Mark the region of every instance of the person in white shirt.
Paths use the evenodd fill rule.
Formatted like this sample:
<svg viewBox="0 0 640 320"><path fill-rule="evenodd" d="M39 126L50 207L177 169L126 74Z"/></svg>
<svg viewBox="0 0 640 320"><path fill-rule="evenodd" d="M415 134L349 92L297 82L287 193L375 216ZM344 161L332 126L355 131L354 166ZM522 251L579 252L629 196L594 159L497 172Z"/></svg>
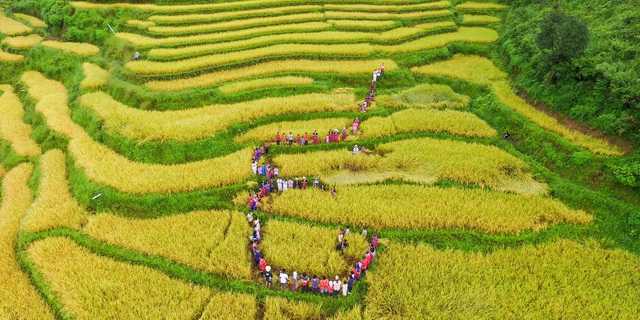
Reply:
<svg viewBox="0 0 640 320"><path fill-rule="evenodd" d="M253 161L255 162L252 162L252 172L255 174L257 174L258 170L258 165L257 161Z"/></svg>
<svg viewBox="0 0 640 320"><path fill-rule="evenodd" d="M292 274L291 290L294 291L298 290L297 289L298 279L298 275L297 271L294 271Z"/></svg>
<svg viewBox="0 0 640 320"><path fill-rule="evenodd" d="M339 278L339 276L337 276L336 275L335 280L333 283L334 295L338 295L341 293L341 289L342 283Z"/></svg>
<svg viewBox="0 0 640 320"><path fill-rule="evenodd" d="M279 275L279 281L282 289L287 289L288 281L288 274L287 274L285 269L282 269Z"/></svg>
<svg viewBox="0 0 640 320"><path fill-rule="evenodd" d="M342 295L346 297L348 294L348 284L345 280L342 285Z"/></svg>

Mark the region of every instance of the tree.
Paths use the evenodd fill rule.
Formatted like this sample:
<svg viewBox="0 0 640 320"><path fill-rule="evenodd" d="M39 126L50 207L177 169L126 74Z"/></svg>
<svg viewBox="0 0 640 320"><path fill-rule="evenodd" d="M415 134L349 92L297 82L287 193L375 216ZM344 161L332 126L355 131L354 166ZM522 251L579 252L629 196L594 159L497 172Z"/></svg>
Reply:
<svg viewBox="0 0 640 320"><path fill-rule="evenodd" d="M537 45L546 56L547 70L552 74L552 79L556 79L558 68L583 54L589 43L589 31L587 26L580 18L566 15L557 8L545 17L541 23L540 32L537 37Z"/></svg>

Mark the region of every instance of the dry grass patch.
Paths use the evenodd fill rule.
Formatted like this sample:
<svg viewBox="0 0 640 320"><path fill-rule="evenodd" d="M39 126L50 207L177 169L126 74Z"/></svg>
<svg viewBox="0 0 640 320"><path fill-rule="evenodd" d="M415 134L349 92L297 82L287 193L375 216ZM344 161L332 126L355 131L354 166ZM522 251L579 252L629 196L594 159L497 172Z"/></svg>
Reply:
<svg viewBox="0 0 640 320"><path fill-rule="evenodd" d="M534 180L526 164L521 160L494 146L456 141L427 138L421 138L397 141L379 145L371 155L361 154L354 155L348 150L323 151L301 154L285 154L274 157L274 162L280 166L283 174L290 176L322 176L328 183L348 184L379 181L392 178L421 183L431 184L443 179L473 184L502 191L514 192L524 194L543 194L547 192L546 186Z"/></svg>
<svg viewBox="0 0 640 320"><path fill-rule="evenodd" d="M252 37L264 35L270 35L286 33L305 32L321 31L329 29L331 25L324 22L309 22L305 23L299 23L260 27L234 31L210 33L196 35L155 38L132 33L116 33L116 37L128 42L138 48L168 47L177 46L190 46L212 42L221 42L237 40L245 41Z"/></svg>
<svg viewBox="0 0 640 320"><path fill-rule="evenodd" d="M44 39L40 35L36 34L32 34L27 36L20 36L8 37L2 40L2 44L7 46L11 48L20 50L29 49L35 46L40 43Z"/></svg>
<svg viewBox="0 0 640 320"><path fill-rule="evenodd" d="M304 86L313 84L314 80L313 78L292 76L284 76L282 77L278 77L258 79L235 82L218 87L220 91L226 94L231 94L246 91L266 88L281 87L293 87Z"/></svg>
<svg viewBox="0 0 640 320"><path fill-rule="evenodd" d="M144 85L151 90L156 91L173 91L196 88L200 88L240 79L257 76L271 75L280 73L297 72L329 73L340 75L368 74L383 62L387 71L393 71L399 68L393 60L387 59L379 59L377 60L326 60L322 61L312 60L283 60L260 63L251 66L209 73L189 78L170 80L150 81Z"/></svg>
<svg viewBox="0 0 640 320"><path fill-rule="evenodd" d="M578 131L567 128L556 119L538 110L514 93L508 81L507 74L496 67L489 59L478 56L463 55L459 54L448 60L413 68L412 71L423 75L453 77L477 84L491 87L500 102L511 108L542 128L556 133L570 141L594 152L606 155L621 155L622 151L619 147L608 144L606 141L586 135Z"/></svg>
<svg viewBox="0 0 640 320"><path fill-rule="evenodd" d="M36 17L21 13L14 13L13 16L17 19L24 22L34 28L46 28L47 26L45 22L40 19Z"/></svg>
<svg viewBox="0 0 640 320"><path fill-rule="evenodd" d="M12 86L7 85L0 85L0 138L8 141L12 148L19 156L32 157L38 156L41 152L39 145L31 138L32 131L31 126L23 122L24 114L24 110L19 98L15 93Z"/></svg>
<svg viewBox="0 0 640 320"><path fill-rule="evenodd" d="M20 35L32 32L32 28L29 27L22 23L8 17L3 14L5 13L0 12L0 33L5 35L10 36Z"/></svg>
<svg viewBox="0 0 640 320"><path fill-rule="evenodd" d="M94 111L104 120L105 129L135 140L175 140L188 141L208 137L236 123L246 122L267 116L294 113L300 113L330 111L345 111L353 109L355 99L352 92L347 90L324 94L314 93L295 96L266 98L225 105L213 105L199 108L170 111L150 111L127 107L112 98L104 92L89 93L80 98L81 105Z"/></svg>
<svg viewBox="0 0 640 320"><path fill-rule="evenodd" d="M300 274L304 273L321 276L326 276L332 279L337 275L345 277L350 269L351 262L362 257L368 248L368 241L359 234L351 233L347 238L349 245L343 254L336 249L338 229L332 229L276 220L270 220L264 228L264 239L261 245L262 251L272 266L286 269L290 272L296 271Z"/></svg>
<svg viewBox="0 0 640 320"><path fill-rule="evenodd" d="M30 258L62 305L63 310L74 318L83 319L191 319L208 300L211 295L210 290L177 280L150 268L118 261L96 255L67 238L48 238L32 244L27 251Z"/></svg>
<svg viewBox="0 0 640 320"><path fill-rule="evenodd" d="M100 50L97 46L88 43L70 42L63 42L50 40L46 40L41 43L43 46L54 49L60 50L64 52L74 54L85 57L97 55Z"/></svg>
<svg viewBox="0 0 640 320"><path fill-rule="evenodd" d="M31 281L18 264L16 253L16 240L21 219L31 204L32 193L27 184L32 172L33 167L29 164L21 164L7 173L2 182L2 201L0 205L0 253L0 276L3 280L0 284L0 318L7 319L53 319L50 309L41 299L38 293L31 285Z"/></svg>
<svg viewBox="0 0 640 320"><path fill-rule="evenodd" d="M84 230L88 234L97 239L120 246L154 255L162 256L193 267L197 269L220 274L233 278L251 279L251 265L248 248L248 239L251 233L242 214L238 212L222 211L200 211L190 213L150 219L140 219L126 218L110 214L101 214L91 217Z"/></svg>
<svg viewBox="0 0 640 320"><path fill-rule="evenodd" d="M293 216L325 223L338 223L376 229L443 229L452 228L468 230L476 230L489 233L503 233L516 234L526 230L541 230L558 223L589 223L593 217L582 211L569 209L560 202L547 197L537 196L524 196L478 189L466 189L427 187L412 185L373 185L371 186L347 186L339 188L335 199L330 193L314 189L305 190L293 189L273 198L272 202L265 205L267 211L282 215Z"/></svg>
<svg viewBox="0 0 640 320"><path fill-rule="evenodd" d="M366 299L365 319L420 319L426 314L439 319L459 318L466 319L547 319L557 317L560 311L566 319L634 319L640 311L637 298L640 293L638 266L640 262L637 256L619 249L606 249L591 241L582 244L565 239L533 246L529 245L517 248L497 250L488 254L436 249L426 245L407 245L391 243L377 262L375 271L366 275L369 288Z"/></svg>
<svg viewBox="0 0 640 320"><path fill-rule="evenodd" d="M42 156L39 161L40 179L36 198L23 220L21 229L31 232L37 232L59 227L65 227L77 229L86 224L87 220L88 214L84 208L80 206L70 193L65 162L65 155L59 150L55 149L49 151Z"/></svg>
<svg viewBox="0 0 640 320"><path fill-rule="evenodd" d="M82 67L85 78L81 81L80 86L81 89L95 89L104 86L107 82L109 78L109 72L103 69L99 66L95 64L91 63L83 63Z"/></svg>

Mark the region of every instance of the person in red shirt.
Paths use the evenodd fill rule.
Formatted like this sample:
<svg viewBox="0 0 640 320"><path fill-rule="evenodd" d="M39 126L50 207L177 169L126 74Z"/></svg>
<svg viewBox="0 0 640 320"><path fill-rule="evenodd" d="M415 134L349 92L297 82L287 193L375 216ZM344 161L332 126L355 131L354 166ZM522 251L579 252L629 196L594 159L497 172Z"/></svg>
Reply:
<svg viewBox="0 0 640 320"><path fill-rule="evenodd" d="M328 293L329 287L329 282L327 278L325 277L324 276L322 280L321 280L319 285L320 289L320 293L324 294Z"/></svg>
<svg viewBox="0 0 640 320"><path fill-rule="evenodd" d="M258 265L261 276L262 275L264 274L267 265L267 261L263 258L261 258Z"/></svg>

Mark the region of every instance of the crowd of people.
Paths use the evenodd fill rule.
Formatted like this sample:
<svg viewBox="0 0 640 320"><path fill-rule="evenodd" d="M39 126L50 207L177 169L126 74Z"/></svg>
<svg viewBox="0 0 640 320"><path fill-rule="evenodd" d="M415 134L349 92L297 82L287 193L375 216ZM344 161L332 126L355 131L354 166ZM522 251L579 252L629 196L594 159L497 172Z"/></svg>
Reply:
<svg viewBox="0 0 640 320"><path fill-rule="evenodd" d="M348 277L342 279L338 274L333 278L302 273L294 271L290 274L283 268L276 274L261 251L260 246L262 239L260 220L253 215L260 206L262 200L273 192L281 193L291 189L299 189L316 188L331 192L332 196L336 197L337 193L335 186L330 188L322 183L318 177L313 178L301 177L288 179L280 176L279 167L271 165L269 161L264 161L260 165L260 161L269 151L269 144L264 144L254 149L252 161L252 173L263 178L256 192L251 192L247 203L248 207L247 220L252 228L252 234L250 238L250 249L253 262L259 272L267 287L272 287L275 275L277 283L281 289L294 291L311 292L334 296L346 296L351 293L355 284L365 274L375 257L379 242L377 235L372 236L369 243L369 248L362 258L355 262ZM292 145L296 144L301 145L342 142L348 138L348 132L345 126L342 130L336 129L330 130L322 140L316 129L312 134L297 135L295 137L291 131L287 134L277 132L274 141L277 145L285 144ZM368 108L375 98L376 92L376 83L384 76L384 63L373 72L369 93L360 105L360 112L367 112ZM347 239L350 232L348 227L339 232L335 249L343 253L349 245ZM351 124L351 134L359 133L361 121L357 116ZM355 154L369 151L355 144L351 152ZM367 239L367 230L363 228L362 235Z"/></svg>

